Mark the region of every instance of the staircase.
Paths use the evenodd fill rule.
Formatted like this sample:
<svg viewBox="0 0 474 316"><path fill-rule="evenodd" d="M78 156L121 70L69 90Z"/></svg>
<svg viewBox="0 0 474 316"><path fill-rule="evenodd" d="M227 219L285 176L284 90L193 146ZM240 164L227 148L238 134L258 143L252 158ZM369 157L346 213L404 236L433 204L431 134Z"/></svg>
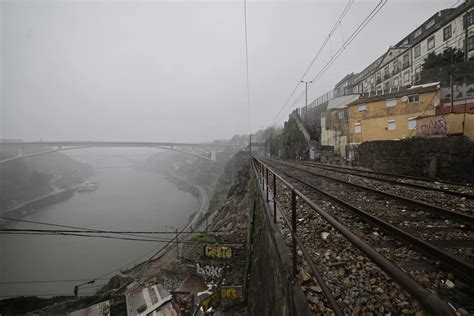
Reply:
<svg viewBox="0 0 474 316"><path fill-rule="evenodd" d="M309 150L309 159L314 161L317 157L317 152L316 150L319 146L319 142L316 140L312 140L309 133L304 125L300 116L296 111L295 111L290 114L290 118L293 118L296 122L299 129L303 135L307 143Z"/></svg>

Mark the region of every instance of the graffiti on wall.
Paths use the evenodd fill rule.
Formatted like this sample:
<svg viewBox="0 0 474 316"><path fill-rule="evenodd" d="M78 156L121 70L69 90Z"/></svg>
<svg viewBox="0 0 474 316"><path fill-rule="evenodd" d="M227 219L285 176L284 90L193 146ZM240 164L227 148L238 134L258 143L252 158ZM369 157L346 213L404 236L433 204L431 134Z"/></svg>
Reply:
<svg viewBox="0 0 474 316"><path fill-rule="evenodd" d="M417 120L417 135L422 137L439 136L443 136L447 135L448 131L448 127L446 117L442 115L442 116L431 117L423 118Z"/></svg>
<svg viewBox="0 0 474 316"><path fill-rule="evenodd" d="M242 286L222 286L221 291L221 301L222 305L226 306L236 304L234 303L239 302L243 301L243 290Z"/></svg>
<svg viewBox="0 0 474 316"><path fill-rule="evenodd" d="M206 311L209 309L209 308L218 306L219 302L220 304L221 297L221 293L220 291L216 291L209 296L203 300L202 300L200 304L205 312Z"/></svg>
<svg viewBox="0 0 474 316"><path fill-rule="evenodd" d="M204 253L206 257L222 259L231 259L233 252L231 247L215 244L206 244L204 247Z"/></svg>
<svg viewBox="0 0 474 316"><path fill-rule="evenodd" d="M171 276L166 276L162 278L162 282L164 287L169 290L174 290L180 287L184 282L183 278L170 275Z"/></svg>
<svg viewBox="0 0 474 316"><path fill-rule="evenodd" d="M196 263L196 274L197 274L201 276L212 278L219 278L222 276L224 269L225 268L217 266L209 265L203 265L205 264Z"/></svg>
<svg viewBox="0 0 474 316"><path fill-rule="evenodd" d="M229 285L231 286L223 286L219 289L206 298L202 300L200 304L203 308L204 312L205 311L212 307L216 307L219 305L225 306L229 306L243 301L243 288L241 285L235 286Z"/></svg>

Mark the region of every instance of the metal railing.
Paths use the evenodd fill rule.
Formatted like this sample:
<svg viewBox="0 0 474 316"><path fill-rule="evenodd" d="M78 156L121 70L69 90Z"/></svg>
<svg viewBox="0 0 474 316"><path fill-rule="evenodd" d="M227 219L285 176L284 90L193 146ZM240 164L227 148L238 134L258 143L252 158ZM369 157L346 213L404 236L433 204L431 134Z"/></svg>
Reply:
<svg viewBox="0 0 474 316"><path fill-rule="evenodd" d="M256 157L252 157L255 172L265 189L266 201L269 202L270 187L269 180L270 174L273 178L273 215L274 223L277 223L277 191L276 181L277 179L286 187L291 191L291 222L282 212L281 215L284 222L290 229L292 237L293 275L296 278L297 268L297 247L301 250L313 274L332 308L337 315L343 315L333 296L315 265L297 233L297 201L296 197L298 197L308 206L316 212L319 216L333 227L351 243L355 246L370 260L386 273L405 290L417 300L430 315L454 315L452 308L444 301L435 294L428 291L419 284L410 276L401 270L370 246L363 241L343 225L316 204L277 173L265 163Z"/></svg>

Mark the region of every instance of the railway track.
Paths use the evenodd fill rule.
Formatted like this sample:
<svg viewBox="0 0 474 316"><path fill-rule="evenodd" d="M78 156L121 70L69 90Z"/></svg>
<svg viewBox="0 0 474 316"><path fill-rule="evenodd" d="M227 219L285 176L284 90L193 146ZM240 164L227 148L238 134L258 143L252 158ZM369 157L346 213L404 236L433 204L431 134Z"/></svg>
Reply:
<svg viewBox="0 0 474 316"><path fill-rule="evenodd" d="M374 191L362 192L361 188L355 191L353 186L346 187L342 182L314 174L298 165L282 161L264 160L266 164L296 188L309 197L354 233L384 256L394 262L398 262L400 267L421 284L430 290L439 293L463 314L465 310L474 308L468 303L473 292L474 274L473 266L468 262L473 257L460 258L460 251L447 252L424 239L427 233L418 227L417 234L410 233L410 227L415 229L415 218L423 218L425 223L429 220L433 227L443 227L446 233L456 227L458 235L454 234L455 241L465 243L461 248L465 250L469 243L466 238L472 238L472 230L465 224L466 218L453 218L451 213L433 213L431 207L420 211L420 204L400 205L400 199L383 199ZM303 213L298 224L301 228L303 242L309 250L318 266L323 269L331 287L340 298L345 312L365 306L375 307L374 313L389 312L403 314L413 312L420 308L412 298L385 275L359 254L336 233L313 211L303 207L299 212ZM290 200L287 193L279 199L283 212L288 214ZM434 240L440 245L452 235L439 233ZM276 186L277 190L285 191L285 186L281 183ZM357 284L358 280L363 284L362 288L369 291L360 290ZM342 265L346 268L337 270L332 268ZM391 222L380 219L388 215ZM334 245L341 245L342 249L334 249ZM400 224L409 223L408 228ZM375 293L370 292L375 287ZM376 296L376 302L371 301ZM377 302L383 303L377 307ZM453 245L460 246L454 241Z"/></svg>
<svg viewBox="0 0 474 316"><path fill-rule="evenodd" d="M327 170L364 177L369 179L385 181L385 182L415 188L440 192L450 195L462 197L469 199L474 199L474 187L469 184L462 184L439 180L434 180L426 178L416 177L376 171L344 166L305 161L300 161L301 164Z"/></svg>

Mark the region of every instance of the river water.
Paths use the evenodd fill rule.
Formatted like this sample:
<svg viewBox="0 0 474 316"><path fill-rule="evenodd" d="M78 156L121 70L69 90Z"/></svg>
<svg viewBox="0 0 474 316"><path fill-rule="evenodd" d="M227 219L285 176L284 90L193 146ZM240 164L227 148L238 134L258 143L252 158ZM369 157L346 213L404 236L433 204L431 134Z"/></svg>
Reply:
<svg viewBox="0 0 474 316"><path fill-rule="evenodd" d="M72 295L74 286L80 284L82 279L87 280L93 279L124 266L131 266L131 261L139 262L151 256L163 243L66 236L10 235L1 235L0 240L0 296L63 294ZM66 225L78 226L101 230L171 231L174 227L183 228L192 214L199 209L199 202L193 195L179 190L162 175L146 171L122 167L96 169L95 174L90 180L99 182L100 186L93 192L77 192L69 199L36 211L23 219ZM13 223L6 228L65 229L47 226L22 223ZM97 289L97 285L104 284L108 280L100 280L93 284L81 286L80 294L91 294ZM45 282L6 284L6 282L29 282L31 281L49 281ZM103 278L109 278L115 274L111 273ZM122 236L128 238L139 238L130 236Z"/></svg>

